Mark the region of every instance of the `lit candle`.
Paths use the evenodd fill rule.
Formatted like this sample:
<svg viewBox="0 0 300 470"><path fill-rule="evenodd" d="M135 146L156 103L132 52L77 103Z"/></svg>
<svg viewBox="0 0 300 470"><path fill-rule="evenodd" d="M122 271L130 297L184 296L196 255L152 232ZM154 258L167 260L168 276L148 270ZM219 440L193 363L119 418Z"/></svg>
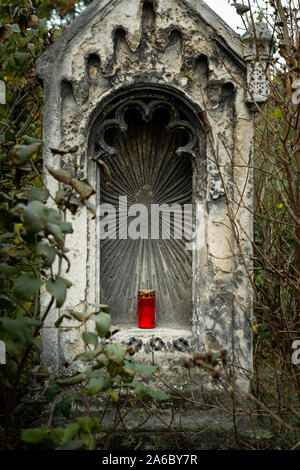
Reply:
<svg viewBox="0 0 300 470"><path fill-rule="evenodd" d="M155 328L155 312L156 294L156 290L138 290L138 322L139 328L146 329L151 329Z"/></svg>

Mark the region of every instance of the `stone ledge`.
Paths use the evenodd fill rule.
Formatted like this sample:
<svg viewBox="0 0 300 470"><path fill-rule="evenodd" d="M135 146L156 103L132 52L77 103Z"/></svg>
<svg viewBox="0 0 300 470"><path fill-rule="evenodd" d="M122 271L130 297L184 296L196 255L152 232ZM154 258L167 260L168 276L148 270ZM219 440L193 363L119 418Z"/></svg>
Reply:
<svg viewBox="0 0 300 470"><path fill-rule="evenodd" d="M128 328L127 329L123 329L114 336L114 340L130 346L134 347L137 353L140 352L151 353L152 351L159 352L191 352L191 347L192 331L185 329L157 328L153 329Z"/></svg>

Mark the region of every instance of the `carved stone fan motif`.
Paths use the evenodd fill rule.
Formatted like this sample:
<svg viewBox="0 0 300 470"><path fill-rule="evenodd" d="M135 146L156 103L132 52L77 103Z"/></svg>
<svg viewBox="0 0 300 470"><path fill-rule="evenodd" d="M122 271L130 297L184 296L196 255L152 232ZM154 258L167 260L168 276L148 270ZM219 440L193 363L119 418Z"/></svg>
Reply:
<svg viewBox="0 0 300 470"><path fill-rule="evenodd" d="M98 153L110 168L112 181L110 186L101 181L101 203L108 203L114 205L118 214L119 196L127 196L128 211L133 204L142 204L147 207L149 216L148 223L149 239L119 239L119 228L117 223L116 240L101 240L101 301L110 305L113 321L118 324L137 326L137 293L139 289L157 289L156 323L157 327L173 327L188 326L191 321L192 271L192 253L186 249L186 240L174 238L174 230L178 229L175 217L171 213L171 239L162 239L162 229L164 221L160 215L160 238L156 240L151 239L151 204L181 204L192 204L192 160L184 153L193 152L194 138L187 122L174 115L168 110L158 106L150 110L150 105L132 105L115 119L107 120L97 133ZM120 220L120 229L124 231L124 222ZM136 217L128 217L129 224Z"/></svg>

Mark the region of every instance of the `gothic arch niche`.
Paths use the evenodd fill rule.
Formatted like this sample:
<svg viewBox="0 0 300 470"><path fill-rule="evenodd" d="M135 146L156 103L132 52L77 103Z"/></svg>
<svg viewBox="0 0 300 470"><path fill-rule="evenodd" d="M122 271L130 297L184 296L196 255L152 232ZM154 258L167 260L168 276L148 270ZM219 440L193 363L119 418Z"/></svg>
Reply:
<svg viewBox="0 0 300 470"><path fill-rule="evenodd" d="M117 216L115 232L113 223L105 228L111 228L115 239L97 240L100 245L100 302L110 304L113 322L124 326L137 327L137 290L142 289L156 289L157 293L156 323L157 327L185 328L191 329L193 314L193 264L194 252L186 248L187 243L181 223L184 219L184 205L195 206L196 192L199 196L199 171L203 173L205 166L205 145L200 121L190 106L173 94L154 90L140 90L117 97L106 104L93 120L89 140L89 155L93 155L94 160L102 159L111 171L111 183L107 185L102 171L98 170L97 183L98 203L114 205ZM139 213L134 216L129 214L133 204L141 204L148 209L148 227L137 226L137 230L145 233L140 238L132 240L128 235L127 228ZM168 218L159 217L159 239L151 239L151 230L153 222L151 218L151 208L153 204L174 206L170 212L170 238L166 222ZM119 197L127 197L126 209L129 213L126 223L119 212ZM201 174L201 182L205 179Z"/></svg>

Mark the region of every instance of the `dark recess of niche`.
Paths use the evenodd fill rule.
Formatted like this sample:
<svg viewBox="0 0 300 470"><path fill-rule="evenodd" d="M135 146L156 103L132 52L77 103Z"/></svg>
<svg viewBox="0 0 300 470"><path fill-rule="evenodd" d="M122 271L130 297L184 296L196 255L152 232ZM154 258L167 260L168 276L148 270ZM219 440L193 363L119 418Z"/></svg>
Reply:
<svg viewBox="0 0 300 470"><path fill-rule="evenodd" d="M72 83L66 80L63 80L61 84L61 99L63 100L66 98L73 97L73 88Z"/></svg>
<svg viewBox="0 0 300 470"><path fill-rule="evenodd" d="M126 32L124 28L120 27L118 27L115 31L114 36L116 44L119 41L126 41Z"/></svg>
<svg viewBox="0 0 300 470"><path fill-rule="evenodd" d="M129 128L125 133L116 128L108 129L104 136L107 144L119 149L118 154L108 160L113 181L108 187L101 183L101 202L118 206L118 196L127 195L129 207L136 202L148 206L151 204L190 204L192 200L192 167L190 158L176 156L176 149L187 144L189 139L185 130L178 129L176 133L166 131L170 116L167 110L160 108L155 111L150 122L143 121L139 112L134 109L127 110L124 116ZM118 240L103 240L101 254L101 283L102 301L111 305L111 311L114 321L126 325L137 325L136 298L137 290L141 288L157 288L157 326L166 327L171 323L179 327L189 326L191 311L191 253L186 251L183 240L177 240L172 236L171 240ZM175 221L171 215L171 235L173 233Z"/></svg>
<svg viewBox="0 0 300 470"><path fill-rule="evenodd" d="M233 84L229 82L226 82L222 87L222 98L229 98L227 99L233 98L233 97L235 93L235 88Z"/></svg>
<svg viewBox="0 0 300 470"><path fill-rule="evenodd" d="M154 4L148 1L143 4L142 24L143 34L145 35L153 33L155 25L155 9Z"/></svg>
<svg viewBox="0 0 300 470"><path fill-rule="evenodd" d="M182 46L182 36L181 32L177 29L173 29L170 34L169 39L168 45L171 46L179 42Z"/></svg>
<svg viewBox="0 0 300 470"><path fill-rule="evenodd" d="M195 68L195 78L200 82L205 82L208 80L209 70L209 65L207 56L206 56L202 54L196 59Z"/></svg>
<svg viewBox="0 0 300 470"><path fill-rule="evenodd" d="M119 53L125 52L126 54L130 54L130 49L126 39L126 32L124 28L120 26L114 31L114 42L115 60L118 61L117 57Z"/></svg>
<svg viewBox="0 0 300 470"><path fill-rule="evenodd" d="M98 55L96 54L90 54L88 58L88 71L90 79L95 77L93 76L100 72L100 59Z"/></svg>

